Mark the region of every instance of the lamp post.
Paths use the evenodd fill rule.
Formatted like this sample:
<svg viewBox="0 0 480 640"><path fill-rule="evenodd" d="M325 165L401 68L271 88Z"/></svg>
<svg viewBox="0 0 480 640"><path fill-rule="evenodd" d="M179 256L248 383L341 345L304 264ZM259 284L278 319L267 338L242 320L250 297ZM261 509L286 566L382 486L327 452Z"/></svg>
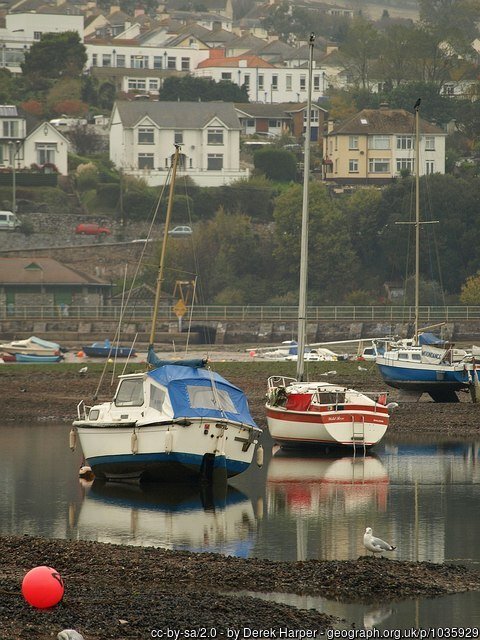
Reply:
<svg viewBox="0 0 480 640"><path fill-rule="evenodd" d="M15 142L11 141L8 142L9 148L10 162L12 166L12 211L15 215L16 211L16 173L15 160L18 154L21 145L21 141L17 140Z"/></svg>

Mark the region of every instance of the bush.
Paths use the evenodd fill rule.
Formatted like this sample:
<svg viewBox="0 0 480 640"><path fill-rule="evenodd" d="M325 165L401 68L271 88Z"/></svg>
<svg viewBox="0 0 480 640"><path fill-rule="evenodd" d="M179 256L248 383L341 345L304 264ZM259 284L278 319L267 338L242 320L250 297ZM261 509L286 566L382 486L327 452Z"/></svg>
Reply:
<svg viewBox="0 0 480 640"><path fill-rule="evenodd" d="M145 190L141 191L133 189L128 191L124 194L123 201L123 208L127 218L135 219L146 219L150 217L152 210L156 203L156 195L151 191Z"/></svg>
<svg viewBox="0 0 480 640"><path fill-rule="evenodd" d="M34 233L34 229L33 224L31 221L23 221L18 228L18 231L22 233L26 236L30 236Z"/></svg>
<svg viewBox="0 0 480 640"><path fill-rule="evenodd" d="M75 175L75 182L76 188L80 191L86 191L97 187L98 181L98 170L96 166L92 163L78 165Z"/></svg>
<svg viewBox="0 0 480 640"><path fill-rule="evenodd" d="M108 183L106 184L98 184L96 189L97 195L97 200L99 205L105 207L111 208L115 208L119 201L120 197L120 184Z"/></svg>
<svg viewBox="0 0 480 640"><path fill-rule="evenodd" d="M296 176L296 159L293 153L284 150L270 149L263 149L254 153L253 159L255 168L266 176L269 180L287 182L294 181Z"/></svg>

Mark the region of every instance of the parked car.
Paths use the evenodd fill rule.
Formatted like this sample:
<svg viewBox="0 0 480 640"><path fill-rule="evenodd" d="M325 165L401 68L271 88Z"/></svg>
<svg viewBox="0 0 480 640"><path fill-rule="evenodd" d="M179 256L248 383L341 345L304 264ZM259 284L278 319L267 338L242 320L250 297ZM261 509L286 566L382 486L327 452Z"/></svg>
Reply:
<svg viewBox="0 0 480 640"><path fill-rule="evenodd" d="M17 230L21 227L22 222L13 212L9 211L0 211L0 230Z"/></svg>
<svg viewBox="0 0 480 640"><path fill-rule="evenodd" d="M188 236L192 234L193 232L191 227L189 226L184 225L182 226L177 226L168 231L168 234L175 237Z"/></svg>
<svg viewBox="0 0 480 640"><path fill-rule="evenodd" d="M107 228L95 223L80 223L75 229L75 234L88 235L110 235L111 233L110 229Z"/></svg>

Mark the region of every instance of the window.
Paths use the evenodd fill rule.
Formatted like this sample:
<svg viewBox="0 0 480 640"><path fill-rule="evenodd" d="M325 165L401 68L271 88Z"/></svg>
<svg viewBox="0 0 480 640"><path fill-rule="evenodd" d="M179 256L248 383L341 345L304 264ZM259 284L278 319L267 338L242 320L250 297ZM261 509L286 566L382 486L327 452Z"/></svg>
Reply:
<svg viewBox="0 0 480 640"><path fill-rule="evenodd" d="M208 129L207 136L207 144L210 145L222 145L223 143L223 133L224 133L223 129Z"/></svg>
<svg viewBox="0 0 480 640"><path fill-rule="evenodd" d="M98 59L97 54L92 54L92 66L96 67L97 65L98 67Z"/></svg>
<svg viewBox="0 0 480 640"><path fill-rule="evenodd" d="M116 59L116 67L125 68L126 64L126 56L123 54L117 54Z"/></svg>
<svg viewBox="0 0 480 640"><path fill-rule="evenodd" d="M374 158L369 158L369 173L390 173L390 159Z"/></svg>
<svg viewBox="0 0 480 640"><path fill-rule="evenodd" d="M139 406L143 405L143 379L128 379L121 382L115 398L115 406Z"/></svg>
<svg viewBox="0 0 480 640"><path fill-rule="evenodd" d="M138 169L151 170L154 168L154 153L139 153L138 156Z"/></svg>
<svg viewBox="0 0 480 640"><path fill-rule="evenodd" d="M253 119L247 119L246 121L246 125L248 128L252 128L255 127L255 120Z"/></svg>
<svg viewBox="0 0 480 640"><path fill-rule="evenodd" d="M197 409L213 409L236 414L238 411L231 397L227 391L216 388L215 393L210 386L199 386L187 385L186 389L188 394L190 407Z"/></svg>
<svg viewBox="0 0 480 640"><path fill-rule="evenodd" d="M435 151L435 137L433 136L425 136L425 150L428 151Z"/></svg>
<svg viewBox="0 0 480 640"><path fill-rule="evenodd" d="M41 40L42 32L38 31L34 31L33 35L33 39L36 40Z"/></svg>
<svg viewBox="0 0 480 640"><path fill-rule="evenodd" d="M359 169L358 168L358 160L356 159L350 159L349 162L349 173L358 173Z"/></svg>
<svg viewBox="0 0 480 640"><path fill-rule="evenodd" d="M181 60L181 70L184 71L189 71L190 69L190 58L186 57L182 57Z"/></svg>
<svg viewBox="0 0 480 640"><path fill-rule="evenodd" d="M359 148L359 138L360 137L351 135L350 137L349 135L349 147L347 147L351 150L358 150Z"/></svg>
<svg viewBox="0 0 480 640"><path fill-rule="evenodd" d="M313 88L315 91L319 91L320 89L320 75L314 75L313 78Z"/></svg>
<svg viewBox="0 0 480 640"><path fill-rule="evenodd" d="M3 137L18 137L19 135L19 122L17 121L11 121L5 120L7 121L3 121Z"/></svg>
<svg viewBox="0 0 480 640"><path fill-rule="evenodd" d="M223 155L221 154L208 154L207 159L207 170L222 170L223 168Z"/></svg>
<svg viewBox="0 0 480 640"><path fill-rule="evenodd" d="M390 136L384 135L373 135L369 137L369 141L368 148L371 149L383 150L390 149Z"/></svg>
<svg viewBox="0 0 480 640"><path fill-rule="evenodd" d="M425 171L427 175L433 174L435 171L435 162L432 160L427 160L425 163Z"/></svg>
<svg viewBox="0 0 480 640"><path fill-rule="evenodd" d="M150 401L149 403L151 407L161 412L165 396L165 391L151 384L150 391Z"/></svg>
<svg viewBox="0 0 480 640"><path fill-rule="evenodd" d="M410 174L413 174L415 165L414 160L413 158L402 158L396 160L396 166L397 172L401 172L403 170L408 170Z"/></svg>
<svg viewBox="0 0 480 640"><path fill-rule="evenodd" d="M268 121L268 128L280 128L281 126L281 121L271 119L269 120Z"/></svg>
<svg viewBox="0 0 480 640"><path fill-rule="evenodd" d="M130 66L131 68L140 69L144 69L148 68L148 58L147 56L137 55L131 55L130 58Z"/></svg>
<svg viewBox="0 0 480 640"><path fill-rule="evenodd" d="M111 55L107 54L103 54L102 57L102 66L105 67L111 67L112 65L112 59Z"/></svg>
<svg viewBox="0 0 480 640"><path fill-rule="evenodd" d="M221 80L228 81L226 80L231 81L232 77L232 73L230 72L222 72L221 75Z"/></svg>
<svg viewBox="0 0 480 640"><path fill-rule="evenodd" d="M162 69L163 67L163 57L161 56L154 56L153 59L153 68L156 69Z"/></svg>
<svg viewBox="0 0 480 640"><path fill-rule="evenodd" d="M415 147L414 140L413 136L401 135L397 137L397 143L396 148L405 150L410 149L414 149Z"/></svg>
<svg viewBox="0 0 480 640"><path fill-rule="evenodd" d="M41 165L49 163L54 164L55 162L55 157L57 146L55 143L36 143L36 147L37 163Z"/></svg>
<svg viewBox="0 0 480 640"><path fill-rule="evenodd" d="M133 78L129 78L128 81L128 89L131 90L146 90L146 81L145 79Z"/></svg>
<svg viewBox="0 0 480 640"><path fill-rule="evenodd" d="M177 144L182 145L183 143L183 131L175 131L174 134L174 143Z"/></svg>
<svg viewBox="0 0 480 640"><path fill-rule="evenodd" d="M167 56L167 69L175 70L176 68L176 57Z"/></svg>
<svg viewBox="0 0 480 640"><path fill-rule="evenodd" d="M245 74L244 77L244 85L247 90L250 88L250 76L249 74Z"/></svg>
<svg viewBox="0 0 480 640"><path fill-rule="evenodd" d="M286 78L286 89L287 91L291 91L292 89L292 75L287 75Z"/></svg>
<svg viewBox="0 0 480 640"><path fill-rule="evenodd" d="M148 87L149 91L157 91L159 88L159 79L155 78L150 78L148 81Z"/></svg>
<svg viewBox="0 0 480 640"><path fill-rule="evenodd" d="M154 144L154 128L140 127L138 130L138 144Z"/></svg>
<svg viewBox="0 0 480 640"><path fill-rule="evenodd" d="M273 90L278 90L278 77L277 75L273 75L272 77L271 88Z"/></svg>
<svg viewBox="0 0 480 640"><path fill-rule="evenodd" d="M305 75L301 75L300 78L300 89L301 91L306 89L306 77Z"/></svg>
<svg viewBox="0 0 480 640"><path fill-rule="evenodd" d="M263 75L259 75L258 78L258 88L259 90L263 90L264 88L264 77Z"/></svg>

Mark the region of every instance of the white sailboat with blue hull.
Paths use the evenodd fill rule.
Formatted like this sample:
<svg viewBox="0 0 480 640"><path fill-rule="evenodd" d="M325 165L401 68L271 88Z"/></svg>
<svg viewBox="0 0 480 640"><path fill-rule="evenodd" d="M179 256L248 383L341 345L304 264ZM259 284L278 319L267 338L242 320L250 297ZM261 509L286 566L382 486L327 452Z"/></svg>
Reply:
<svg viewBox="0 0 480 640"><path fill-rule="evenodd" d="M71 436L71 447L75 444L77 433L87 463L98 478L129 481L161 481L170 482L200 480L213 481L234 476L246 470L252 461L257 443L262 432L256 425L249 411L247 399L241 390L207 367L205 360L195 360L170 362L159 360L155 354L153 345L167 235L165 231L158 277L148 356L149 369L138 373L121 375L113 400L88 407L82 400L77 407L78 418L74 421ZM168 230L179 151L177 146L173 167L166 224Z"/></svg>
<svg viewBox="0 0 480 640"><path fill-rule="evenodd" d="M385 383L392 387L417 394L428 393L435 402L459 402L457 392L470 387L474 391L478 385L478 380L474 360L471 355L465 352L460 354L453 344L441 341L437 344L429 344L421 338L428 335L419 330L420 235L420 226L431 222L420 221L419 190L420 158L419 114L420 98L414 106L416 139L415 150L415 238L415 312L413 340L399 341L393 344L386 342L386 350L377 351L376 364Z"/></svg>

